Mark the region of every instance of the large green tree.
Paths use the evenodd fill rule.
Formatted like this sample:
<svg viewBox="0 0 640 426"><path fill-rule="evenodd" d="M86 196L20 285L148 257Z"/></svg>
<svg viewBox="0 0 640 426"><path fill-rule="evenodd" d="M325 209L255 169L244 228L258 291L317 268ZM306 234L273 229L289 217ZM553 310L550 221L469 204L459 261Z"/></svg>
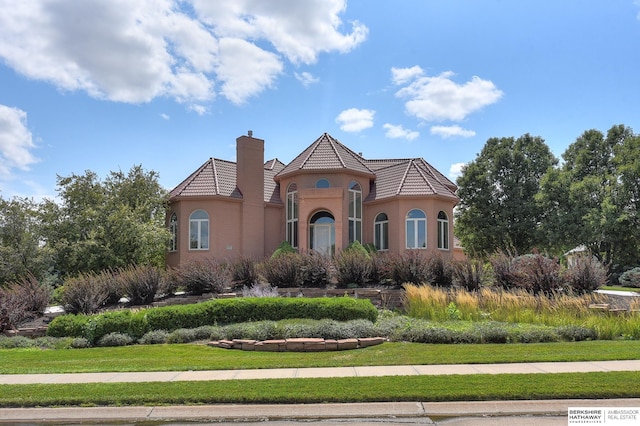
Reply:
<svg viewBox="0 0 640 426"><path fill-rule="evenodd" d="M640 138L629 128L623 125L614 125L606 134L594 129L586 131L571 144L562 155L564 161L560 167L549 171L542 179L541 190L537 198L545 213L543 228L549 248L559 254L580 245L587 247L593 254L615 271L627 265L634 265L638 263L640 237L638 209L640 205Z"/></svg>
<svg viewBox="0 0 640 426"><path fill-rule="evenodd" d="M0 196L0 287L12 281L17 281L31 273L39 280L44 280L51 265L51 252L42 246L41 231L41 224L38 212L38 204L32 199L16 197L10 200L5 200Z"/></svg>
<svg viewBox="0 0 640 426"><path fill-rule="evenodd" d="M509 137L489 139L474 161L466 165L457 181L458 193L461 201L456 211L456 232L466 252L478 255L487 255L499 250L514 250L522 253L527 252L541 243L539 225L543 212L533 199L539 189L540 180L546 171L558 162L542 138L525 134L518 138Z"/></svg>
<svg viewBox="0 0 640 426"><path fill-rule="evenodd" d="M58 272L64 276L81 272L98 271L109 268L118 268L133 264L163 265L168 233L165 223L166 191L159 185L157 172L145 171L141 166L133 166L127 174L121 171L113 172L103 181L92 171L86 171L84 175L73 174L67 177L58 177L59 203L49 200L43 203L41 210L45 229L44 233L46 244L55 254L55 262Z"/></svg>

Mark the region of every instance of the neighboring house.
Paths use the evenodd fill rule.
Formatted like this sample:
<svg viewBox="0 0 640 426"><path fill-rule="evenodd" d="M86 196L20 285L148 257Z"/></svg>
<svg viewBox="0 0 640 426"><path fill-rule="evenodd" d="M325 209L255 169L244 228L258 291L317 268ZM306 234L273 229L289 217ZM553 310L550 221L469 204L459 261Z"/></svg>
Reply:
<svg viewBox="0 0 640 426"><path fill-rule="evenodd" d="M457 186L422 158L368 160L325 133L287 165L276 159L264 162L264 141L253 137L251 130L248 135L237 138L237 163L211 158L170 192L167 221L172 237L167 256L167 264L174 267L190 260L206 257L229 259L242 256L259 259L269 256L285 240L300 251L312 250L325 254L334 254L356 240L363 244L372 243L381 251L399 252L415 249L430 253L439 253L449 258L461 256L460 246L454 247L453 226L453 209L459 200L456 194Z"/></svg>

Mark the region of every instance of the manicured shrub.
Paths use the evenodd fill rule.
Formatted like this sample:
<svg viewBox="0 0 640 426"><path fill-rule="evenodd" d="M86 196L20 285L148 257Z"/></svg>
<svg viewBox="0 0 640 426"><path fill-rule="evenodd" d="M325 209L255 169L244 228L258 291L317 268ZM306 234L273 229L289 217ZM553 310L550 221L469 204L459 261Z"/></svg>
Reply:
<svg viewBox="0 0 640 426"><path fill-rule="evenodd" d="M572 264L568 266L564 273L564 278L567 286L574 292L580 294L593 292L608 283L608 275L605 266L595 258L590 256L580 256ZM638 278L640 279L640 270ZM640 280L638 284L640 285Z"/></svg>
<svg viewBox="0 0 640 426"><path fill-rule="evenodd" d="M229 267L230 269L232 284L235 287L250 286L254 284L259 283L260 279L258 273L257 262L253 259L245 257L241 257L231 262Z"/></svg>
<svg viewBox="0 0 640 426"><path fill-rule="evenodd" d="M625 287L640 288L640 267L636 267L630 270L623 272L619 278L619 284Z"/></svg>
<svg viewBox="0 0 640 426"><path fill-rule="evenodd" d="M134 339L130 336L126 334L113 332L103 336L98 340L98 346L105 347L109 347L126 346L132 344Z"/></svg>
<svg viewBox="0 0 640 426"><path fill-rule="evenodd" d="M370 280L372 268L372 262L370 256L363 246L356 241L349 247L338 254L335 259L337 284L339 288L346 288L351 286L356 287L362 287Z"/></svg>
<svg viewBox="0 0 640 426"><path fill-rule="evenodd" d="M76 337L78 338L74 338L71 344L71 348L78 349L88 348L91 347L91 343L87 339L80 337Z"/></svg>
<svg viewBox="0 0 640 426"><path fill-rule="evenodd" d="M484 279L484 266L479 260L471 259L465 259L454 263L452 268L453 274L453 282L457 285L469 291L477 291L483 285Z"/></svg>
<svg viewBox="0 0 640 426"><path fill-rule="evenodd" d="M273 256L260 265L260 270L262 275L267 282L273 286L280 287L301 287L303 278L302 269L302 257L294 252L280 252L277 256Z"/></svg>
<svg viewBox="0 0 640 426"><path fill-rule="evenodd" d="M68 314L54 318L47 328L47 335L55 337L83 337L85 328L89 320L89 316L85 315Z"/></svg>
<svg viewBox="0 0 640 426"><path fill-rule="evenodd" d="M76 314L80 313L87 314L95 313L104 306L113 298L112 291L115 286L115 279L111 273L107 271L99 273L82 273L75 277L69 278L64 281L64 289L62 297L62 302L66 312Z"/></svg>
<svg viewBox="0 0 640 426"><path fill-rule="evenodd" d="M275 321L288 318L333 319L337 321L345 321L357 319L366 319L374 323L377 317L377 310L368 299L342 298L250 298L218 299L196 304L144 309L136 312L126 311L116 311L89 316L79 315L66 315L55 318L49 326L48 335L56 337L68 336L73 337L86 337L92 344L106 335L114 332L125 333L138 340L152 330L165 330L169 332L179 329L191 329L204 326L266 320ZM200 335L213 333L208 329Z"/></svg>
<svg viewBox="0 0 640 426"><path fill-rule="evenodd" d="M13 336L15 337L0 336L0 349L10 349L25 348L29 348L34 347L34 340L24 336Z"/></svg>
<svg viewBox="0 0 640 426"><path fill-rule="evenodd" d="M223 328L223 332L227 339L238 339L261 340L268 340L280 338L282 337L276 333L276 323L273 321L257 321L255 322L249 322L230 324Z"/></svg>
<svg viewBox="0 0 640 426"><path fill-rule="evenodd" d="M158 344L162 344L166 343L169 335L168 331L162 330L154 330L148 332L141 337L138 341L138 343L146 345Z"/></svg>
<svg viewBox="0 0 640 426"><path fill-rule="evenodd" d="M149 265L140 265L138 266L132 266L116 271L116 278L121 294L128 298L131 305L144 305L151 304L161 286L163 278L163 272L157 267Z"/></svg>
<svg viewBox="0 0 640 426"><path fill-rule="evenodd" d="M398 255L393 256L393 267L392 272L393 280L396 285L401 285L406 283L410 283L418 285L428 283L433 280L429 267L429 262L425 254L418 250L410 250Z"/></svg>
<svg viewBox="0 0 640 426"><path fill-rule="evenodd" d="M210 258L203 260L191 261L181 267L179 271L180 283L183 288L191 294L200 295L205 292L220 293L226 288L231 285L231 276L226 265L214 259Z"/></svg>
<svg viewBox="0 0 640 426"><path fill-rule="evenodd" d="M172 331L168 334L166 342L170 344L183 343L189 343L197 340L195 334L194 329L188 329L183 328Z"/></svg>
<svg viewBox="0 0 640 426"><path fill-rule="evenodd" d="M279 246L273 253L270 258L274 258L285 254L294 254L297 252L296 251L291 245L288 241L283 241Z"/></svg>
<svg viewBox="0 0 640 426"><path fill-rule="evenodd" d="M575 325L568 325L566 326L561 326L557 328L557 332L561 338L566 341L579 341L596 340L598 337L596 331L589 328L584 327Z"/></svg>
<svg viewBox="0 0 640 426"><path fill-rule="evenodd" d="M300 268L302 276L301 283L302 286L308 288L316 288L314 287L324 288L331 284L333 277L335 268L332 261L331 257L322 255L315 252L301 254L301 263Z"/></svg>

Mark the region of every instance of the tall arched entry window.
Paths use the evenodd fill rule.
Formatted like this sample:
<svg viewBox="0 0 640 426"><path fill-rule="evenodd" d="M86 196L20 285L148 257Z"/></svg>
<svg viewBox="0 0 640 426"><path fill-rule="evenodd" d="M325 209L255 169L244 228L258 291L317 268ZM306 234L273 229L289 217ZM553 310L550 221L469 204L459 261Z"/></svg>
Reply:
<svg viewBox="0 0 640 426"><path fill-rule="evenodd" d="M427 237L426 224L427 220L426 215L422 210L414 209L409 211L406 217L406 246L408 249L425 248L427 247Z"/></svg>
<svg viewBox="0 0 640 426"><path fill-rule="evenodd" d="M293 183L288 186L287 191L286 218L286 240L292 247L297 248L298 246L298 213L299 209L298 204L298 198L297 185Z"/></svg>
<svg viewBox="0 0 640 426"><path fill-rule="evenodd" d="M349 217L348 221L349 231L349 243L356 241L362 242L362 190L360 185L357 181L352 181L349 186Z"/></svg>
<svg viewBox="0 0 640 426"><path fill-rule="evenodd" d="M335 221L333 215L326 211L321 211L316 213L311 217L309 225L309 248L324 255L333 255L335 244Z"/></svg>
<svg viewBox="0 0 640 426"><path fill-rule="evenodd" d="M190 215L189 220L190 243L189 248L193 250L205 250L209 248L209 215L203 210L196 210Z"/></svg>
<svg viewBox="0 0 640 426"><path fill-rule="evenodd" d="M438 215L437 221L438 225L437 232L438 230L438 248L444 250L449 250L449 223L447 215L444 211L440 211Z"/></svg>
<svg viewBox="0 0 640 426"><path fill-rule="evenodd" d="M374 230L374 244L377 250L388 250L388 216L384 213L380 213L375 217Z"/></svg>

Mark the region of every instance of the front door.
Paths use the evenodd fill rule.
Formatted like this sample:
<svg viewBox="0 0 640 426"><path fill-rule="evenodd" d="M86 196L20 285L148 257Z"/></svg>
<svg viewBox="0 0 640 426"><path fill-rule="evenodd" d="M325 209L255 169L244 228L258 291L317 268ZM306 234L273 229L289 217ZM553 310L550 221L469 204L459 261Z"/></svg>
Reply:
<svg viewBox="0 0 640 426"><path fill-rule="evenodd" d="M332 243L331 239L333 224L316 224L314 227L314 239L313 244L314 250L324 255L331 255L332 249Z"/></svg>
<svg viewBox="0 0 640 426"><path fill-rule="evenodd" d="M309 224L310 234L310 249L324 255L332 255L335 242L335 221L333 217L329 212L322 211L313 215Z"/></svg>

